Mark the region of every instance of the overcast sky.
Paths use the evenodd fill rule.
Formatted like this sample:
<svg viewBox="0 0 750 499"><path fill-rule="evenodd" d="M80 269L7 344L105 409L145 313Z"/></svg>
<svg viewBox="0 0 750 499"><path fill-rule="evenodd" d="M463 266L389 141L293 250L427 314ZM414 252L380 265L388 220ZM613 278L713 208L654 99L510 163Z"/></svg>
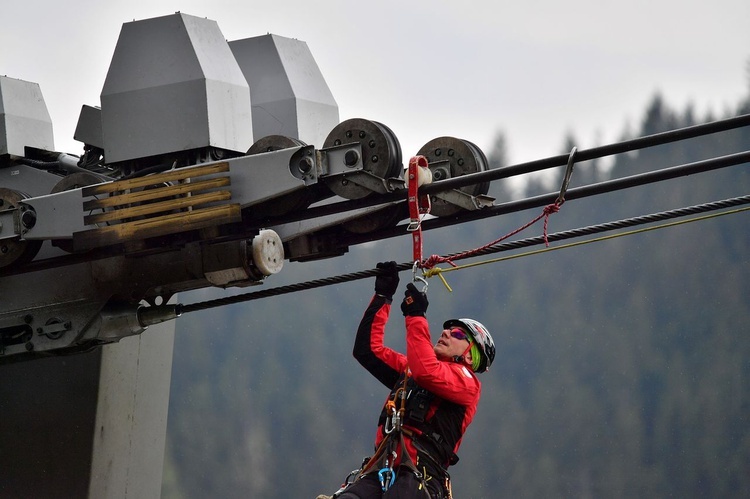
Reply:
<svg viewBox="0 0 750 499"><path fill-rule="evenodd" d="M669 104L681 110L690 101L700 116L708 111L722 113L747 95L750 54L750 0L611 0L437 1L418 0L367 2L319 0L295 1L95 0L41 1L4 1L0 46L0 74L40 84L53 123L56 150L80 155L83 146L72 138L82 104L99 105L99 97L122 23L180 12L215 20L228 41L271 33L306 41L338 103L341 120L355 117L372 119L388 125L400 139L405 157L412 155L428 140L445 134L473 141L488 153L497 131L505 132L511 164L561 153L565 134L572 132L580 149L617 141L627 122L637 128L647 104L659 91Z"/></svg>

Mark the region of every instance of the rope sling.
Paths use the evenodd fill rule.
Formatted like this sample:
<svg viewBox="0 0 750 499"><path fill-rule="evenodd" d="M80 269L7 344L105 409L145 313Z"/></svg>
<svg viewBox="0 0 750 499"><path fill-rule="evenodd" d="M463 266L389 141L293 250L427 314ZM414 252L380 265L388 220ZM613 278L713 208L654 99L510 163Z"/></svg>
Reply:
<svg viewBox="0 0 750 499"><path fill-rule="evenodd" d="M455 269L460 268L453 261L475 256L530 227L544 218L543 235L545 246L549 248L548 225L550 215L557 213L565 201L565 196L574 170L577 148L573 147L570 151L559 194L553 203L545 206L541 214L526 224L508 233L503 236L480 247L449 256L432 255L426 259L422 258L421 220L424 215L429 213L430 207L429 196L418 195L418 186L431 181L431 176L422 175L422 170L427 170L428 166L426 158L419 156L412 158L409 163L408 176L408 202L411 221L407 230L411 231L413 235L413 281L420 280L427 284L424 278L419 278L416 274L417 268L422 268L424 277L438 276L449 291L453 291L441 273L445 270L435 266L446 262Z"/></svg>

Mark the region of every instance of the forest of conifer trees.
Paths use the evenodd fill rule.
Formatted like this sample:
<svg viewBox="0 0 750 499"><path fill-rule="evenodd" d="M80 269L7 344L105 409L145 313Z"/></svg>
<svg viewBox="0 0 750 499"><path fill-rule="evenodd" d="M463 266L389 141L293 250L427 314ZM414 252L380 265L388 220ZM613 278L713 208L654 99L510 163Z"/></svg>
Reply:
<svg viewBox="0 0 750 499"><path fill-rule="evenodd" d="M491 329L499 353L490 371L482 375L483 391L478 413L462 444L459 463L451 469L456 498L647 497L750 497L750 220L745 212L450 273L451 294L438 282L430 282L428 318L434 326L451 317L476 317ZM335 491L345 475L371 453L377 416L386 394L381 385L362 369L350 355L357 324L372 293L373 282L366 280L215 309L178 320L171 391L163 496L168 499L213 497L308 498ZM739 166L566 203L549 221L550 232L750 194L750 169ZM744 129L618 156L612 161L577 164L571 186L668 167L749 149L750 130ZM288 264L272 286L370 268L385 260L409 260L411 240L389 240L352 248L346 256L304 265ZM426 232L425 252L442 254L472 248L493 240L537 216L537 209ZM717 119L722 116L696 116L692 108L672 110L656 95L632 136L641 136ZM403 318L394 311L387 330L389 345L403 349ZM524 196L554 191L560 180L537 177L527 184ZM494 151L487 151L492 166L505 166L502 136ZM491 193L500 201L508 201L511 191L495 181ZM750 113L750 101L744 101L731 114ZM538 236L542 229L536 225L518 237ZM193 302L213 295L206 291L184 299ZM568 136L561 153L576 141ZM411 276L402 273L402 288Z"/></svg>

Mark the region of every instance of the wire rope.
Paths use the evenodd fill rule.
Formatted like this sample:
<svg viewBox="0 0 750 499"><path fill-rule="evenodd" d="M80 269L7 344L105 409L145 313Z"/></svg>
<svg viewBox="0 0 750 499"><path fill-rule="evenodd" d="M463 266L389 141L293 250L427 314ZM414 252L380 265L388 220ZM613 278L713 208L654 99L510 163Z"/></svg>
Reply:
<svg viewBox="0 0 750 499"><path fill-rule="evenodd" d="M624 219L548 234L545 240L554 242L647 224L750 204L750 195L743 196ZM275 296L349 282L374 277L380 272L376 268L272 288L265 290L184 305L182 304L174 305L177 315ZM545 244L544 236L537 236L503 243L484 248L479 252L472 254L472 257L480 256L538 245ZM735 214L746 210L746 209L721 212L711 217L698 217L680 222L687 223L728 214ZM397 264L397 270L402 271L413 268L413 262ZM604 240L604 237L582 242L577 245ZM677 223L649 228L648 230L670 227ZM448 259L458 259L460 254L448 255ZM545 248L551 251L559 247ZM624 232L623 235L633 235ZM575 245L565 245L570 248Z"/></svg>
<svg viewBox="0 0 750 499"><path fill-rule="evenodd" d="M750 207L744 207L717 213L710 214L653 226L618 233L552 247L545 247L545 248L477 262L445 268L434 267L425 271L423 276L430 277L447 272L452 271L475 267L486 264L497 263L513 259L541 254L562 249L566 249L592 243L605 241L627 236L639 234L651 231L683 225L689 223L711 219L726 215L749 211Z"/></svg>

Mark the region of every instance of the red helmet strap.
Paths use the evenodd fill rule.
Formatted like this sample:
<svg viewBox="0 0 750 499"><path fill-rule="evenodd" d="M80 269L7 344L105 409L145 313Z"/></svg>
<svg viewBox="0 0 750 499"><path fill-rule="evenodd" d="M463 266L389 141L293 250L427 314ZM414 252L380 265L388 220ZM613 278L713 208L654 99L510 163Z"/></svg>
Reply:
<svg viewBox="0 0 750 499"><path fill-rule="evenodd" d="M470 341L468 346L461 355L458 356L454 356L453 359L455 362L470 365L466 358L467 352L468 354L470 350L474 343Z"/></svg>

